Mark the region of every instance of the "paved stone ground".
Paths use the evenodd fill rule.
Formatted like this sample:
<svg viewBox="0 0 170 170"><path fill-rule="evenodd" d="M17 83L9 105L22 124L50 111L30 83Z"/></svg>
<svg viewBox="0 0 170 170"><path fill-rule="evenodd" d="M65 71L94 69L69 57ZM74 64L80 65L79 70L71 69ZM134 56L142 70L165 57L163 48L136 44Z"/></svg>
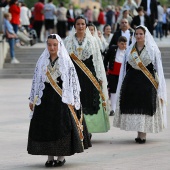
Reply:
<svg viewBox="0 0 170 170"><path fill-rule="evenodd" d="M130 132L122 131L116 128L112 127L108 133L98 134L93 134L92 143L93 147L85 151L84 153L76 154L70 157L66 157L66 164L61 168L51 168L53 169L76 170L146 170L170 170L170 127L169 127L159 134L147 134L147 143L142 145L134 143L134 139L136 136L136 132ZM28 114L29 116L28 100L31 84L31 79L1 79L0 82L0 170L41 170L45 169L44 164L46 161L46 156L35 156L27 154L27 138L29 125L29 121ZM170 79L167 79L168 98L170 101ZM168 104L167 113L169 114L170 110L170 106ZM111 126L114 117L110 117ZM170 116L168 116L168 122L170 122Z"/></svg>

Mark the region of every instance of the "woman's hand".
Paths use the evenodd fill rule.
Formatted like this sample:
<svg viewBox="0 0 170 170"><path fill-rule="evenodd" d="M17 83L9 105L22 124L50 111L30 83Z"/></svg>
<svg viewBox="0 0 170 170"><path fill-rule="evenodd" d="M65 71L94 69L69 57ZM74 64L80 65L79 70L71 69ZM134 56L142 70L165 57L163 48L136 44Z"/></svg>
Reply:
<svg viewBox="0 0 170 170"><path fill-rule="evenodd" d="M162 105L163 103L163 99L160 99L161 103Z"/></svg>
<svg viewBox="0 0 170 170"><path fill-rule="evenodd" d="M29 105L31 111L33 111L33 103L30 102Z"/></svg>

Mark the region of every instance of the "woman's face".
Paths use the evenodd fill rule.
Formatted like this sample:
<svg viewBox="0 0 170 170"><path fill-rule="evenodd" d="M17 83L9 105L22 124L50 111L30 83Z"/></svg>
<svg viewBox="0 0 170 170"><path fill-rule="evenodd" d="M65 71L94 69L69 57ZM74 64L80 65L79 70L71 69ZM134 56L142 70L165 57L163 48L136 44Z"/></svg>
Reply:
<svg viewBox="0 0 170 170"><path fill-rule="evenodd" d="M92 35L94 35L94 32L95 30L93 26L88 26L89 29Z"/></svg>
<svg viewBox="0 0 170 170"><path fill-rule="evenodd" d="M86 27L86 23L84 19L78 19L75 24L75 28L78 34L79 33L85 33Z"/></svg>
<svg viewBox="0 0 170 170"><path fill-rule="evenodd" d="M102 34L100 30L98 30L98 34L99 38L101 38Z"/></svg>
<svg viewBox="0 0 170 170"><path fill-rule="evenodd" d="M108 27L105 27L104 34L106 35L110 35L111 31L111 27L110 26L106 26Z"/></svg>
<svg viewBox="0 0 170 170"><path fill-rule="evenodd" d="M137 29L135 33L135 37L137 42L144 42L145 38L145 34L143 30L139 28L140 29Z"/></svg>
<svg viewBox="0 0 170 170"><path fill-rule="evenodd" d="M57 39L48 39L47 42L48 52L49 50L50 55L56 55L57 57L58 47L58 43Z"/></svg>

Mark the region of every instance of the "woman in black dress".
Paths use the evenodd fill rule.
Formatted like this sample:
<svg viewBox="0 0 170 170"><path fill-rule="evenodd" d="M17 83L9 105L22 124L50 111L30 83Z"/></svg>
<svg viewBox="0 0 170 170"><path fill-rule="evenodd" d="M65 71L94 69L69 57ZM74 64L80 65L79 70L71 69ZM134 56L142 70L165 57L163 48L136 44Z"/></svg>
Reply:
<svg viewBox="0 0 170 170"><path fill-rule="evenodd" d="M141 144L146 142L146 133L156 133L161 132L166 125L167 120L166 115L166 103L167 99L166 95L166 84L163 71L161 58L161 54L157 45L148 30L145 26L139 25L141 26L136 27L131 46L127 50L122 64L120 73L118 86L117 91L119 98L115 115L114 120L114 126L119 128L123 130L132 131L138 132L135 141Z"/></svg>
<svg viewBox="0 0 170 170"><path fill-rule="evenodd" d="M29 154L36 155L48 155L48 159L45 165L46 167L59 166L64 165L65 161L65 156L69 156L75 153L79 153L91 146L86 125L80 110L80 88L78 79L76 71L74 66L70 58L60 37L56 34L51 34L47 40L47 47L42 54L37 62L34 74L31 91L30 98L30 102L29 106L32 111L28 140L28 145L27 149ZM83 132L84 140L80 139L79 129L72 113L69 109L69 107L75 107L74 112L79 122L83 124ZM62 95L60 96L55 89L53 84L56 84L62 89ZM47 73L50 73L51 77L54 81L53 83L47 75ZM54 156L58 156L57 160L54 160Z"/></svg>
<svg viewBox="0 0 170 170"><path fill-rule="evenodd" d="M100 49L97 40L91 34L87 26L86 19L82 16L78 16L75 20L75 29L73 29L71 34L64 40L66 48L70 55L75 53L76 60L72 58L78 75L81 88L80 98L81 98L82 109L84 114L88 129L89 133L96 133L107 132L110 128L109 120L108 115L109 109L108 104L108 100L107 81ZM97 84L101 90L105 99L101 98L101 94L94 84ZM94 77L94 79L88 77L88 73ZM103 106L106 102L106 112ZM81 63L76 64L77 59ZM96 82L93 82L95 78ZM83 72L83 67L85 69Z"/></svg>

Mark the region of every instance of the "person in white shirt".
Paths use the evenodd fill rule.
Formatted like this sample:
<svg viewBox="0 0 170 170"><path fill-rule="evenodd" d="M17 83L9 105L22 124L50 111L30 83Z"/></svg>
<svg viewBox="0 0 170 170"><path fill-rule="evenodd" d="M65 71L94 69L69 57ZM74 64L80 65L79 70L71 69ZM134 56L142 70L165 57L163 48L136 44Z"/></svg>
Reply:
<svg viewBox="0 0 170 170"><path fill-rule="evenodd" d="M27 6L26 8L26 6L23 2L21 6L21 11L20 16L21 24L24 28L25 26L25 28L28 32L28 28L30 24L31 12Z"/></svg>
<svg viewBox="0 0 170 170"><path fill-rule="evenodd" d="M160 3L161 2L157 2L158 16L158 21L156 27L156 37L161 39L163 35L162 34L162 30L163 18L164 10Z"/></svg>
<svg viewBox="0 0 170 170"><path fill-rule="evenodd" d="M59 7L57 11L57 21L58 21L56 26L57 28L57 32L59 36L63 39L66 37L66 27L67 17L66 19L67 10L64 6L64 3L61 2Z"/></svg>
<svg viewBox="0 0 170 170"><path fill-rule="evenodd" d="M98 23L99 9L96 8L96 6L94 6L93 13L93 23L96 27L100 25Z"/></svg>
<svg viewBox="0 0 170 170"><path fill-rule="evenodd" d="M113 45L117 45L118 40L120 36L125 36L127 39L127 45L128 47L131 43L131 38L133 34L133 31L130 27L127 19L123 18L122 20L121 18L120 25L120 30L119 30L116 32L114 34L110 42L109 47L109 48Z"/></svg>
<svg viewBox="0 0 170 170"><path fill-rule="evenodd" d="M142 25L148 27L146 28L150 29L150 20L148 16L144 13L144 10L142 6L141 6L136 10L138 11L138 15L133 18L131 25L131 26L134 30L138 25Z"/></svg>
<svg viewBox="0 0 170 170"><path fill-rule="evenodd" d="M52 34L54 31L54 19L56 11L56 8L54 4L53 5L53 0L48 0L48 4L47 2L44 6L44 11L43 9L45 20L45 25L46 33L46 37L47 39L48 35Z"/></svg>

